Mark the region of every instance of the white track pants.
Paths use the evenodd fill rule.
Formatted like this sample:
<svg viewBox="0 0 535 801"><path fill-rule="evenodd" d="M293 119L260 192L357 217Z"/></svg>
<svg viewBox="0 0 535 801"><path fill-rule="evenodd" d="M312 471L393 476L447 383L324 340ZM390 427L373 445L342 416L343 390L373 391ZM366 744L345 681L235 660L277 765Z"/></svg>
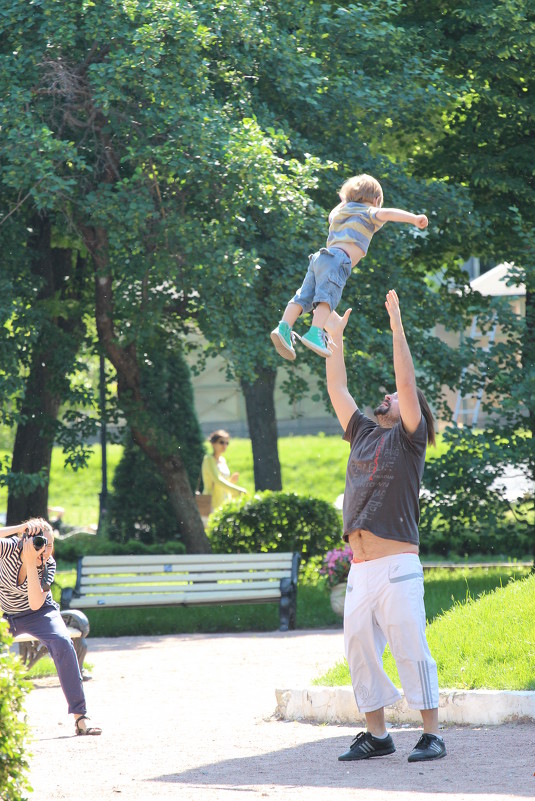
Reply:
<svg viewBox="0 0 535 801"><path fill-rule="evenodd" d="M406 700L410 708L421 710L438 708L439 699L437 669L428 647L425 634L426 624L424 602L423 570L418 555L406 553L353 564L349 573L344 612L344 633L346 658L348 662L357 706L361 712L371 712L396 702L402 696L383 670L382 657L387 641L395 661Z"/></svg>

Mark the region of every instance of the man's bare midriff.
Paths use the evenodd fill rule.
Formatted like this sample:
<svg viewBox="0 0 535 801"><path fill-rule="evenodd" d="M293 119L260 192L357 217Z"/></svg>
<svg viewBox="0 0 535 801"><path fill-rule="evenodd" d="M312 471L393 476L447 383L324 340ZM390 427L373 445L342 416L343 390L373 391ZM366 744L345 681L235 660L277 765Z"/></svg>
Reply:
<svg viewBox="0 0 535 801"><path fill-rule="evenodd" d="M370 531L362 529L356 529L348 535L349 544L352 550L354 559L368 561L400 553L413 553L418 554L419 550L418 546L410 543L401 541L384 539L375 535Z"/></svg>

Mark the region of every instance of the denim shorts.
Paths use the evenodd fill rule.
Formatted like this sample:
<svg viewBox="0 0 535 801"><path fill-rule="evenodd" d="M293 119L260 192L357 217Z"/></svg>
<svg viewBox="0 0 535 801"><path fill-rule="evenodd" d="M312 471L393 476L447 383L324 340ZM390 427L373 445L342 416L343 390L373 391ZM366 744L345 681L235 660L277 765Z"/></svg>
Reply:
<svg viewBox="0 0 535 801"><path fill-rule="evenodd" d="M328 303L331 311L337 307L341 299L343 289L351 273L351 261L348 255L342 249L334 247L329 249L323 247L317 252L310 256L308 269L303 284L291 301L301 306L304 313L310 312L320 302Z"/></svg>

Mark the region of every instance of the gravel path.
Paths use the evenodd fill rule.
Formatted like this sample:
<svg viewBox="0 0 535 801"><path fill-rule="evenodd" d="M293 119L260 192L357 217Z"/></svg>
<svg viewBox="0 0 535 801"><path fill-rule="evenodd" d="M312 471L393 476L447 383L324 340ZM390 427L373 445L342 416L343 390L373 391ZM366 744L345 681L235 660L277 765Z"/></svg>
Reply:
<svg viewBox="0 0 535 801"><path fill-rule="evenodd" d="M34 736L31 775L34 801L86 801L176 799L183 801L246 801L265 798L280 801L409 801L432 801L438 792L454 800L480 801L535 797L535 726L521 723L494 727L452 727L444 730L449 756L423 766L407 763L407 756L420 734L416 727L390 728L398 750L391 756L350 764L336 761L356 732L354 727L275 721L275 688L306 686L344 655L341 630L227 635L181 635L145 638L90 639L89 661L93 664L93 680L85 684L92 721L104 728L101 738L72 737L73 725L56 679L37 680L25 704Z"/></svg>

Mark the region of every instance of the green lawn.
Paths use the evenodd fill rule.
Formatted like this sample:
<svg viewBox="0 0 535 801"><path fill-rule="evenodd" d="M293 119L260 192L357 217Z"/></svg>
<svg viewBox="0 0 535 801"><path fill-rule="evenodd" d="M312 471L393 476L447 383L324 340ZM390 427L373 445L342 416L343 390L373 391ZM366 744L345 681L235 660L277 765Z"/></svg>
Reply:
<svg viewBox="0 0 535 801"><path fill-rule="evenodd" d="M535 574L480 596L477 600L455 601L447 611L435 618L428 628L427 636L430 649L437 663L439 683L442 688L513 690L535 690L535 606L532 601L535 596ZM347 663L343 660L313 683L320 685L339 686L351 684ZM400 683L393 657L387 647L384 657L384 669L398 688Z"/></svg>

